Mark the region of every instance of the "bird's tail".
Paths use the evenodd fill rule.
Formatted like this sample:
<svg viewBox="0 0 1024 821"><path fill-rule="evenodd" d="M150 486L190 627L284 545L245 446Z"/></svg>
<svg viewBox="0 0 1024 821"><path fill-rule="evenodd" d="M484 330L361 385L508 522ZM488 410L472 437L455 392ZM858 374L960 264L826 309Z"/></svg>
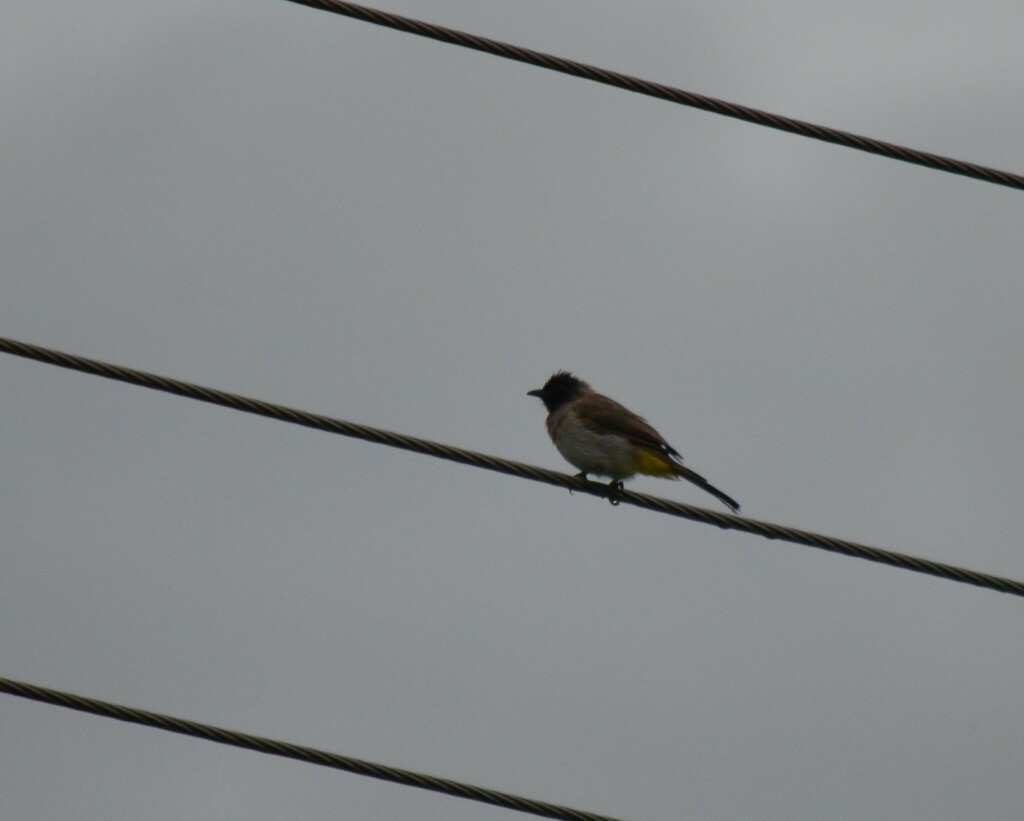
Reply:
<svg viewBox="0 0 1024 821"><path fill-rule="evenodd" d="M717 498L730 508L733 512L738 514L740 510L740 504L723 492L709 483L705 478L681 464L677 462L673 462L673 466L675 467L676 475L696 485Z"/></svg>

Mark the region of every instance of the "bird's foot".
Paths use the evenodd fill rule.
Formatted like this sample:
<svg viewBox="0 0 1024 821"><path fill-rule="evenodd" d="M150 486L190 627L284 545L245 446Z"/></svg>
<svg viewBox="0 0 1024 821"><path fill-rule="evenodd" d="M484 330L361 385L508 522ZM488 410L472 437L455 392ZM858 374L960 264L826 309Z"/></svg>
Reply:
<svg viewBox="0 0 1024 821"><path fill-rule="evenodd" d="M618 480L612 480L608 485L608 499L611 505L616 506L620 505L620 500L618 496L624 489L624 485L622 481Z"/></svg>
<svg viewBox="0 0 1024 821"><path fill-rule="evenodd" d="M588 476L586 471L583 471L575 475L574 478L580 479L584 481L588 481ZM570 494L572 494L572 490L570 487Z"/></svg>

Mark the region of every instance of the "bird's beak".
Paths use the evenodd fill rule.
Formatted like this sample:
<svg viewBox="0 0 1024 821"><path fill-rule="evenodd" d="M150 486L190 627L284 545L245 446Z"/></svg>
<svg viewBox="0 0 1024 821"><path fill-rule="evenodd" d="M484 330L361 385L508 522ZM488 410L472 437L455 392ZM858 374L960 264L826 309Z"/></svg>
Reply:
<svg viewBox="0 0 1024 821"><path fill-rule="evenodd" d="M536 389L528 392L527 395L536 397L543 398L546 392L542 389Z"/></svg>

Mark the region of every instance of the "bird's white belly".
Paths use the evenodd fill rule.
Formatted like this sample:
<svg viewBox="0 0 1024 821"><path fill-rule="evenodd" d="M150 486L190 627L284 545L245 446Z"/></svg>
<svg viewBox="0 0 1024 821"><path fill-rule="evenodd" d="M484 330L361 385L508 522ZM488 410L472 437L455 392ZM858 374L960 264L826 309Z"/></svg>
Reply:
<svg viewBox="0 0 1024 821"><path fill-rule="evenodd" d="M581 426L577 425L572 427L564 426L558 430L553 440L557 449L565 459L581 471L618 480L629 478L636 473L634 454L635 447L623 437L615 435L598 435Z"/></svg>

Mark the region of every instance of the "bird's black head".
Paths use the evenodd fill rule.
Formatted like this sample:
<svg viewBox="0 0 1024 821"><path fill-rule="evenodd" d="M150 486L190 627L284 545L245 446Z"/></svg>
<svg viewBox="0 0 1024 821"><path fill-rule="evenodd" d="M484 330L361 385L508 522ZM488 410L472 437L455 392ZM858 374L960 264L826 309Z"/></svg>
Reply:
<svg viewBox="0 0 1024 821"><path fill-rule="evenodd" d="M561 406L579 397L583 391L589 389L589 385L568 372L564 371L559 371L548 379L543 388L530 391L528 395L540 398L550 413Z"/></svg>

